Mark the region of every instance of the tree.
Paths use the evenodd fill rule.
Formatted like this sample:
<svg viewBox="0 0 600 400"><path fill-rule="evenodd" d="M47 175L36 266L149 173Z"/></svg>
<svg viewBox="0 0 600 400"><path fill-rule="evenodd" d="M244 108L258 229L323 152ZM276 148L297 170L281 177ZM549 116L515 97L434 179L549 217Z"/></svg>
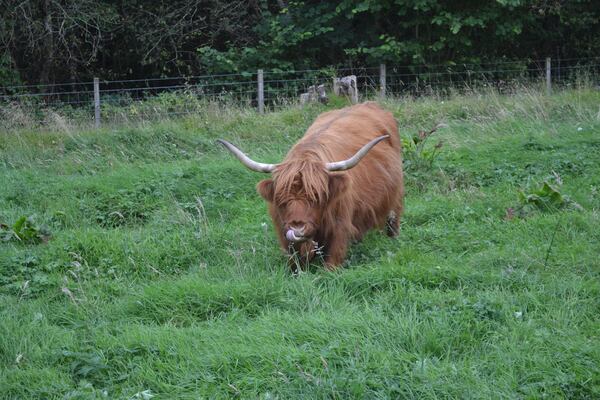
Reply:
<svg viewBox="0 0 600 400"><path fill-rule="evenodd" d="M96 2L92 0L69 0L65 1L53 0L0 0L1 19L0 32L0 45L5 57L10 56L23 82L44 84L61 81L78 79L81 71L92 67L102 44L103 38L113 30L117 20L117 16L109 5Z"/></svg>
<svg viewBox="0 0 600 400"><path fill-rule="evenodd" d="M25 83L47 83L89 79L94 76L110 79L142 78L251 71L259 68L288 70L317 68L329 66L372 66L384 62L391 64L449 64L491 62L507 59L558 57L597 57L600 50L600 8L595 0L506 0L486 1L464 0L342 0L337 2L276 0L129 0L0 0L0 83L14 81L14 70Z"/></svg>

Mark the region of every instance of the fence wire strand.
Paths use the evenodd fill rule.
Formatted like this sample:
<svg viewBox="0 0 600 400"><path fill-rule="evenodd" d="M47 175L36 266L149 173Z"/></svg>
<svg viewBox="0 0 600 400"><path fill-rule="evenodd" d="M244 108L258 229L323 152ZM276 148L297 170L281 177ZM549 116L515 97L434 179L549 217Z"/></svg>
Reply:
<svg viewBox="0 0 600 400"><path fill-rule="evenodd" d="M258 107L258 72L170 77L124 80L100 81L98 96L100 101L101 119L108 121L183 115L201 112L207 103L213 102L244 107ZM493 87L499 90L508 90L511 84L543 84L546 72L546 60L515 60L492 63L411 65L387 65L385 92L391 96L416 96L472 89L476 87ZM0 87L0 127L10 127L12 115L30 113L43 125L47 119L48 113L93 121L94 99L94 82L67 82L53 84L31 85L20 85ZM312 87L324 85L327 92L332 92L335 77L355 76L360 99L371 98L380 94L380 67L361 67L357 68L331 68L284 71L280 70L264 71L263 78L265 108L271 110L299 102L300 96ZM583 79L596 85L600 74L600 57L552 60L550 68L552 83L558 87L574 84Z"/></svg>

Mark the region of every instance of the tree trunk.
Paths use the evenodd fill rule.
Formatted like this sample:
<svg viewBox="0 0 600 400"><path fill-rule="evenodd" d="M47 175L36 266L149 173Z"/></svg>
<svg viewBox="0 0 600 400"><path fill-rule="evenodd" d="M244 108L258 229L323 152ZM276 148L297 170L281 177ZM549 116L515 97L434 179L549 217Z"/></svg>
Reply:
<svg viewBox="0 0 600 400"><path fill-rule="evenodd" d="M53 58L54 58L54 35L52 27L52 19L51 0L44 0L43 4L44 22L44 28L45 34L43 38L43 46L41 46L40 58L41 66L39 75L37 81L38 79L39 84L47 84L51 83Z"/></svg>

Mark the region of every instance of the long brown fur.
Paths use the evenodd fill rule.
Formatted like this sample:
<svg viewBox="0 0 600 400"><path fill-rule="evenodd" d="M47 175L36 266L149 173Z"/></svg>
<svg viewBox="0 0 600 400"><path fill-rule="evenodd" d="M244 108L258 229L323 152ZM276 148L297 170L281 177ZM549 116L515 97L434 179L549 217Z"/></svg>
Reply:
<svg viewBox="0 0 600 400"><path fill-rule="evenodd" d="M386 227L390 236L396 236L403 207L404 194L401 147L397 124L391 113L382 109L377 103L368 102L321 114L309 128L301 140L292 147L282 163L277 166L270 179L262 181L257 186L259 192L269 203L269 209L282 248L288 251L290 246L285 237L288 220L314 221L315 231L312 239L324 248L326 265L331 269L341 265L346 255L348 245L351 241L360 239L369 229ZM387 134L391 137L377 145L352 169L341 172L328 172L324 164L350 158L364 145L373 139ZM314 254L311 241L293 245L294 249L309 258Z"/></svg>

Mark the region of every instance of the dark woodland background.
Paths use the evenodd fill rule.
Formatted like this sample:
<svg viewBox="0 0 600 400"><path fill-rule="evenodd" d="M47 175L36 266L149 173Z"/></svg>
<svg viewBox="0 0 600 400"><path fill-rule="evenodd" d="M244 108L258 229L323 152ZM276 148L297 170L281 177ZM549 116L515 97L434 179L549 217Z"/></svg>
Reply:
<svg viewBox="0 0 600 400"><path fill-rule="evenodd" d="M243 72L263 68L269 70L293 70L331 66L375 66L382 62L399 65L426 64L496 63L504 60L554 58L570 59L600 56L600 0L379 0L326 2L318 1L252 0L248 1L194 0L161 1L157 0L0 0L0 85L37 84L88 80L95 75L107 80Z"/></svg>

